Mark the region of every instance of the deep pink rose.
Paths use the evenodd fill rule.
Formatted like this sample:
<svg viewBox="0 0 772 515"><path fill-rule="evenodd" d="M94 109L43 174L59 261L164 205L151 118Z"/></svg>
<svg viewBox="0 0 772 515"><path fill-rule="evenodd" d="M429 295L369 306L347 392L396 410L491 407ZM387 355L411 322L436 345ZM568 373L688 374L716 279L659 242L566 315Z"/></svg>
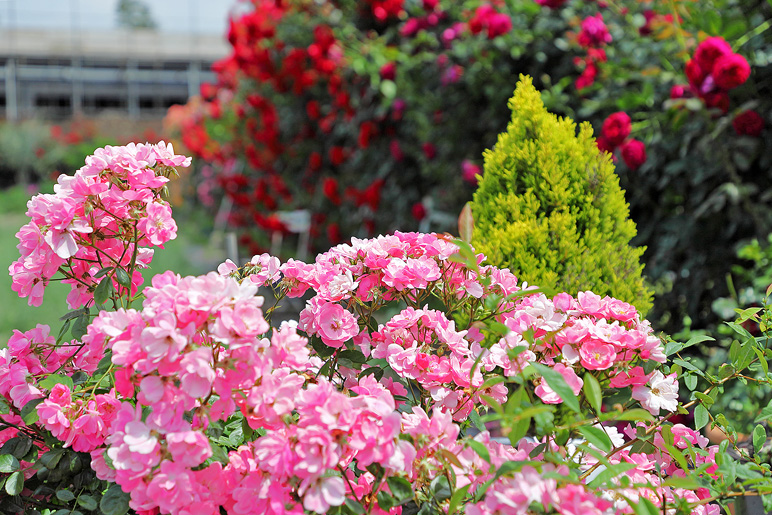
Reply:
<svg viewBox="0 0 772 515"><path fill-rule="evenodd" d="M721 57L732 53L731 47L722 37L711 37L699 43L694 55L694 59L701 69L707 72L711 71L717 59Z"/></svg>
<svg viewBox="0 0 772 515"><path fill-rule="evenodd" d="M501 13L495 13L488 18L488 22L487 33L488 39L493 39L508 32L512 29L512 23L511 19L508 15Z"/></svg>
<svg viewBox="0 0 772 515"><path fill-rule="evenodd" d="M672 85L670 92L670 99L677 99L682 98L686 96L688 90L687 90L686 86L682 85Z"/></svg>
<svg viewBox="0 0 772 515"><path fill-rule="evenodd" d="M622 157L626 165L633 171L637 170L647 159L645 147L644 143L635 139L630 139L621 145L621 151Z"/></svg>
<svg viewBox="0 0 772 515"><path fill-rule="evenodd" d="M596 15L585 18L582 22L581 27L581 31L578 37L578 43L585 48L593 47L597 47L612 41L612 38L605 24L601 13L597 13Z"/></svg>
<svg viewBox="0 0 772 515"><path fill-rule="evenodd" d="M744 83L750 77L750 65L744 57L738 54L728 54L719 58L714 64L711 74L717 86L722 89L729 90L734 88Z"/></svg>
<svg viewBox="0 0 772 515"><path fill-rule="evenodd" d="M610 115L604 120L601 133L603 138L614 147L620 145L629 135L631 131L631 118L624 112L620 111Z"/></svg>

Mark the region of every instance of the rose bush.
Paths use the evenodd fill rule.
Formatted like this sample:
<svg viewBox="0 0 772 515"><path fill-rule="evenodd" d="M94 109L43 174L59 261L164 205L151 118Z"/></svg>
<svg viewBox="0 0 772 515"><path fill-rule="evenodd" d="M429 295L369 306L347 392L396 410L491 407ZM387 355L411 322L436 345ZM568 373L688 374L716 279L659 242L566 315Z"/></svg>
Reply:
<svg viewBox="0 0 772 515"><path fill-rule="evenodd" d="M764 123L770 119L769 58L772 54L771 7L763 0L708 0L700 2L572 1L358 2L276 2L263 0L243 3L229 30L233 53L219 64L219 82L202 88L202 98L188 104L186 116L175 115L187 148L214 165L200 176L203 199L226 210L250 254L264 252L282 233L286 258L298 246L285 212L303 208L310 213L309 244L302 240L299 248L316 253L351 236L366 237L396 229L451 230L454 217L472 194L482 151L494 144L507 119L504 106L520 73L532 75L549 111L592 123L598 135L608 116L622 112L630 118L630 132L619 142L598 141L620 161L619 175L640 234L634 245L646 246L645 271L660 293L650 317L657 327L677 331L685 314L701 327L715 320L709 306L715 295L724 295L722 278L736 260L733 247L746 237L764 238L772 226L764 201L770 194L768 153L763 153ZM758 112L760 120L743 115L732 130L728 125L745 110Z"/></svg>
<svg viewBox="0 0 772 515"><path fill-rule="evenodd" d="M399 233L337 245L310 263L258 255L242 266L227 262L208 275L183 278L169 271L156 276L141 294L141 269L150 262L153 248L174 237L176 224L160 195L173 168L190 162L162 143L100 149L72 176L60 176L54 195L40 195L29 201L30 222L19 232L21 259L10 267L20 294L36 303L49 281L60 278L71 284L70 309L57 339L46 326L16 333L0 356L0 439L0 480L7 495L0 505L5 512L156 513L192 514L247 513L561 513L719 513L719 503L753 487L764 494L772 491L770 465L746 454L747 463L738 463L727 453L729 442L711 446L697 430L708 423L706 406L730 380L741 376L747 367L767 367L767 338L749 339L738 346L741 354L719 377L709 377L678 355L690 343L662 342L630 304L584 291L574 296L522 286L509 271L490 266L463 241L436 234ZM277 298L306 296L307 302L297 321L270 327L272 310L257 293L260 285L274 291ZM701 373L710 385L681 402L677 385ZM674 421L675 415L696 406L696 429ZM754 446L764 444L763 425L754 430ZM494 438L485 425L495 423L503 436ZM772 417L768 406L758 419Z"/></svg>

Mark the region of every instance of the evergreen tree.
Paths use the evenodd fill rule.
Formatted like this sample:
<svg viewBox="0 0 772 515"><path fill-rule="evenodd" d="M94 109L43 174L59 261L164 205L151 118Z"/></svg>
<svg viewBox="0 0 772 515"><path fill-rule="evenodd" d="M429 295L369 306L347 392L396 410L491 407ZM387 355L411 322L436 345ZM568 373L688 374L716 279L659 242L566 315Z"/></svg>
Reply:
<svg viewBox="0 0 772 515"><path fill-rule="evenodd" d="M512 117L505 133L500 134L494 148L484 152L484 172L473 200L472 211L475 221L473 243L477 250L486 254L491 264L509 268L521 281L575 294L579 291L590 290L602 296L609 295L631 303L644 314L651 306L651 292L643 282L640 258L645 248L630 247L630 241L636 234L635 224L629 217L629 209L609 154L598 150L589 123L582 124L577 135L575 122L547 112L530 77L521 76L513 97L509 101Z"/></svg>

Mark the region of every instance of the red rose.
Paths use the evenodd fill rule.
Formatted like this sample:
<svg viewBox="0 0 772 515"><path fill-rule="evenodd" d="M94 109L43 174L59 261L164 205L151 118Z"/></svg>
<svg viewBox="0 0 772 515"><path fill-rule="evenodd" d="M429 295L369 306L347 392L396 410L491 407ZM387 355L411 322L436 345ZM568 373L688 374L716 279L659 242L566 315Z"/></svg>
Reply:
<svg viewBox="0 0 772 515"><path fill-rule="evenodd" d="M644 143L635 139L630 139L621 145L621 152L623 160L630 170L634 171L638 169L642 164L646 162L647 157Z"/></svg>
<svg viewBox="0 0 772 515"><path fill-rule="evenodd" d="M746 110L735 117L732 123L734 129L738 135L745 135L755 137L760 136L765 124L764 118L755 111L750 110Z"/></svg>
<svg viewBox="0 0 772 515"><path fill-rule="evenodd" d="M726 54L715 61L711 74L717 86L725 90L730 90L744 83L750 77L750 67L746 59L742 56L738 54Z"/></svg>
<svg viewBox="0 0 772 515"><path fill-rule="evenodd" d="M631 119L626 113L620 111L610 115L604 120L601 133L603 138L613 147L620 145L629 135L631 131Z"/></svg>
<svg viewBox="0 0 772 515"><path fill-rule="evenodd" d="M422 149L425 156L428 160L433 160L436 156L436 149L435 145L429 142L422 143Z"/></svg>
<svg viewBox="0 0 772 515"><path fill-rule="evenodd" d="M330 151L330 160L333 166L340 166L346 159L346 153L343 147L337 146L333 146Z"/></svg>
<svg viewBox="0 0 772 515"><path fill-rule="evenodd" d="M425 206L420 202L413 204L411 211L412 216L415 220L420 221L425 218L427 212Z"/></svg>
<svg viewBox="0 0 772 515"><path fill-rule="evenodd" d="M699 43L694 55L694 59L701 69L707 72L711 71L717 59L721 57L732 53L731 47L722 37L711 37Z"/></svg>
<svg viewBox="0 0 772 515"><path fill-rule="evenodd" d="M338 205L342 202L341 201L338 190L338 182L333 178L329 177L324 179L322 186L323 193L333 204Z"/></svg>

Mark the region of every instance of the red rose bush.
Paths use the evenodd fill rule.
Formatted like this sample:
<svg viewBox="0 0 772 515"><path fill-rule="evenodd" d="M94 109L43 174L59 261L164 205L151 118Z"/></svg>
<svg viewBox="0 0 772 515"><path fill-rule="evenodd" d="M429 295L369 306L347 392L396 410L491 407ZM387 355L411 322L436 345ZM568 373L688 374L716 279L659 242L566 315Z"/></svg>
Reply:
<svg viewBox="0 0 772 515"><path fill-rule="evenodd" d="M589 292L552 294L521 283L507 270L490 266L464 242L436 234L398 233L338 245L309 263L258 255L241 267L227 261L214 273L184 278L170 271L156 276L140 295L136 291L152 248L175 236L170 208L159 198L172 167L190 163L161 143L98 150L74 176L60 178L55 195L40 195L29 202L31 222L19 234L22 259L10 268L21 295L38 300L46 283L58 274L72 285L66 325L76 319L73 341L53 337L48 326L15 333L0 355L0 394L9 408L0 418L0 442L32 441L22 459L4 451L0 457L0 473L12 473L15 496L56 507L80 494L56 494L46 481L57 470L51 454L71 449L88 457L98 486L80 504L99 495L104 514L130 509L142 514L383 513L453 513L460 509L471 515L514 513L654 513L661 510L717 515L723 451L694 430L669 420L681 408L678 391L680 367L666 364L670 352L630 304ZM307 299L298 320L270 326L270 308L258 288L272 290L279 301L286 296ZM44 217L40 212L64 204L69 208ZM56 269L35 270L36 261L47 262ZM496 427L503 437L493 437L487 426Z"/></svg>

